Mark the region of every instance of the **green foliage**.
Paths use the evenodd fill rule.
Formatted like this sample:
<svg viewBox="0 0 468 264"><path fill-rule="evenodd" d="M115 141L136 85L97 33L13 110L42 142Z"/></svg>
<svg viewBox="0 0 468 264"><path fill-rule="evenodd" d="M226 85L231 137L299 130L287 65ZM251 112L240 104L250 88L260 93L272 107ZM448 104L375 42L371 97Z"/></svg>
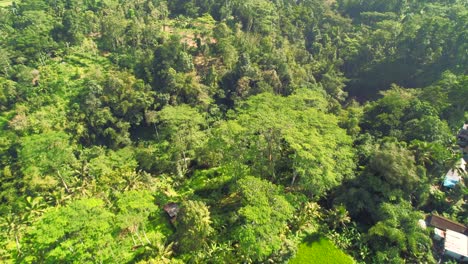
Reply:
<svg viewBox="0 0 468 264"><path fill-rule="evenodd" d="M456 75L450 72L445 72L440 80L429 87L420 91L422 92L421 97L426 100L440 111L445 119L447 119L449 124L453 127L459 128L466 119L467 104L466 101L461 99L465 97L467 92L466 85L468 79L466 75Z"/></svg>
<svg viewBox="0 0 468 264"><path fill-rule="evenodd" d="M157 116L161 133L161 139L168 140L160 146L163 147L161 151L165 155L169 156L168 170L174 173L181 178L185 176L190 168L190 164L195 157L198 150L205 140L205 133L201 130L205 123L206 122L202 115L197 112L197 110L187 105L181 105L179 106L167 106L160 111Z"/></svg>
<svg viewBox="0 0 468 264"><path fill-rule="evenodd" d="M385 181L388 184L396 189L400 189L406 192L410 192L415 187L418 182L418 177L414 159L411 153L407 150L394 144L384 144L381 149L377 150L374 154L369 163L368 169L368 173L378 177Z"/></svg>
<svg viewBox="0 0 468 264"><path fill-rule="evenodd" d="M133 227L140 225L152 212L156 211L157 208L153 201L153 197L151 195L148 191L130 191L124 193L117 202L120 212L123 216L123 224L125 228Z"/></svg>
<svg viewBox="0 0 468 264"><path fill-rule="evenodd" d="M430 237L413 223L421 214L436 211L459 221L466 221L466 187L462 182L450 191L440 187L443 176L460 156L453 137L467 119L467 4L460 0L403 1L351 0L324 1L210 0L93 1L73 0L0 1L0 263L182 263L244 263L259 262L286 263L295 254L303 233L321 232L359 261L374 263L433 262ZM323 250L318 259L305 262L324 262L325 252L341 256L321 239L318 244L300 246L299 260L311 249ZM169 202L177 202L182 208L176 219L169 219L163 208Z"/></svg>
<svg viewBox="0 0 468 264"><path fill-rule="evenodd" d="M112 262L129 261L137 256L152 255L156 258L160 258L169 253L164 249L165 235L161 231L153 229L156 223L150 223L150 215L156 212L158 208L154 205L153 198L148 191L130 191L118 196L117 202L118 212L114 213L107 208L102 200L94 198L76 200L64 207L48 209L41 218L27 231L25 243L22 249L23 254L19 255L19 260L26 262L69 262L73 263L94 262Z"/></svg>
<svg viewBox="0 0 468 264"><path fill-rule="evenodd" d="M51 132L47 133L29 136L23 138L22 147L19 156L20 161L22 165L22 172L27 183L28 189L39 191L46 191L62 184L66 189L68 184L74 175L73 168L77 165L77 161L73 152L73 148L70 143L70 136L63 132Z"/></svg>
<svg viewBox="0 0 468 264"><path fill-rule="evenodd" d="M112 147L123 146L130 144L129 131L131 125L140 125L144 116L144 110L148 108L153 102L152 93L149 86L127 73L111 72L102 77L98 81L89 79L85 81L84 86L85 88L78 97L76 102L71 105L72 112L70 114L73 121L82 123L76 128L80 134L81 140L88 144L94 143L101 144L106 144Z"/></svg>
<svg viewBox="0 0 468 264"><path fill-rule="evenodd" d="M429 85L437 80L444 71L449 70L462 74L466 73L460 67L466 64L467 57L460 52L466 44L459 37L467 32L463 25L467 15L466 5L459 2L444 3L446 1L426 1L410 3L402 1L386 1L384 5L378 1L368 1L364 4L357 1L339 1L340 8L344 9L357 23L363 23L362 29L355 36L353 41L359 42L360 51L353 54L353 58L348 59L345 64L349 77L356 78L351 85L351 92L358 95L367 96L374 91L387 88L393 83L411 87L421 87ZM387 2L396 4L386 6Z"/></svg>
<svg viewBox="0 0 468 264"><path fill-rule="evenodd" d="M121 256L117 256L117 243L112 237L114 216L104 206L102 201L94 198L74 202L66 207L56 208L48 211L35 225L28 234L28 239L29 243L25 246L24 253L25 251L24 261L47 262L92 262L117 261Z"/></svg>
<svg viewBox="0 0 468 264"><path fill-rule="evenodd" d="M436 106L444 103L435 104L426 101L423 94L422 100L418 98L420 92L416 90L406 90L396 86L391 89L382 93L382 98L368 105L365 110L363 127L366 129L379 136L392 136L408 142L412 140L421 140L429 142L436 142L445 143L449 142L452 138L451 132L446 122L440 119L443 108Z"/></svg>
<svg viewBox="0 0 468 264"><path fill-rule="evenodd" d="M322 208L317 203L313 202L306 202L299 205L299 208L295 214L293 225L293 227L297 228L299 232L304 231L307 233L312 233L316 232L320 228L321 220L323 220L324 214L323 216Z"/></svg>
<svg viewBox="0 0 468 264"><path fill-rule="evenodd" d="M359 261L369 261L370 250L366 240L365 239L366 234L360 233L354 222L350 224L342 226L338 229L333 230L329 230L326 235L335 245L349 254Z"/></svg>
<svg viewBox="0 0 468 264"><path fill-rule="evenodd" d="M378 252L374 261L381 261L381 260L401 262L405 261L435 263L431 253L431 241L426 231L419 226L416 222L423 217L419 212L415 212L407 202L395 205L387 203L383 203L379 209L379 221L370 229L368 235L372 249ZM391 246L394 250L386 252Z"/></svg>
<svg viewBox="0 0 468 264"><path fill-rule="evenodd" d="M381 202L397 202L412 199L419 194L428 191L428 185L420 185L424 182L423 171L416 166L414 157L411 151L396 143L385 143L379 148L374 149L366 168L356 180L348 186L344 187L347 190L338 196L337 202L345 204L353 217L363 213L369 216L365 221L371 223L377 219L377 213Z"/></svg>
<svg viewBox="0 0 468 264"><path fill-rule="evenodd" d="M235 121L220 125L216 132L231 136L216 137L215 140L221 140L222 143L212 142L212 144L220 144L220 147L231 149L218 154L227 153L220 157L230 163L235 161L249 164L253 174L294 185L297 181L300 187L310 194L320 196L326 191L335 186L346 177L350 177L353 166L353 153L350 147L351 141L344 131L338 127L336 119L330 115L323 112L326 106L323 98L319 93L306 90L301 90L287 98L266 94L258 95L250 99L238 109L239 113ZM231 153L235 156L226 156Z"/></svg>
<svg viewBox="0 0 468 264"><path fill-rule="evenodd" d="M45 53L50 52L57 47L55 42L54 42L50 33L53 27L53 23L54 19L52 15L44 10L22 10L18 16L14 16L13 22L16 30L15 38L11 40L10 45L27 58L38 58Z"/></svg>
<svg viewBox="0 0 468 264"><path fill-rule="evenodd" d="M207 247L207 239L214 231L211 225L210 213L207 206L202 201L186 201L182 203L177 225L177 233L180 243L179 248L182 253L191 253L192 257L194 251L201 250Z"/></svg>
<svg viewBox="0 0 468 264"><path fill-rule="evenodd" d="M15 99L17 94L14 82L3 78L0 78L0 103L1 107L0 110L4 111L9 109L14 102L14 98Z"/></svg>
<svg viewBox="0 0 468 264"><path fill-rule="evenodd" d="M327 213L326 218L326 222L330 225L332 229L336 229L341 226L343 227L344 226L351 221L351 220L346 209L343 205L338 205L328 212Z"/></svg>
<svg viewBox="0 0 468 264"><path fill-rule="evenodd" d="M288 202L280 193L280 189L275 185L264 180L249 176L241 179L237 183L237 189L241 198L241 202L242 206L238 212L240 224L233 232L233 239L239 242L239 249L240 258L246 260L263 261L270 255L281 248L282 244L286 242L284 236L287 231L286 221L292 216L293 208Z"/></svg>

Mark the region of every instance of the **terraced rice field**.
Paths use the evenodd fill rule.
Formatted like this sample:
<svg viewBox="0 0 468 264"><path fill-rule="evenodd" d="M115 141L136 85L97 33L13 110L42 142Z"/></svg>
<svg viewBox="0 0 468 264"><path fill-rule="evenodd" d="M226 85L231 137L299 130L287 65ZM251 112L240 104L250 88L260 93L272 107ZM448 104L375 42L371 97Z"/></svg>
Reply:
<svg viewBox="0 0 468 264"><path fill-rule="evenodd" d="M294 258L289 261L289 264L307 264L311 263L330 264L354 264L355 262L352 258L336 247L332 242L325 238L320 236L313 236L306 239L301 245L300 243L297 254Z"/></svg>

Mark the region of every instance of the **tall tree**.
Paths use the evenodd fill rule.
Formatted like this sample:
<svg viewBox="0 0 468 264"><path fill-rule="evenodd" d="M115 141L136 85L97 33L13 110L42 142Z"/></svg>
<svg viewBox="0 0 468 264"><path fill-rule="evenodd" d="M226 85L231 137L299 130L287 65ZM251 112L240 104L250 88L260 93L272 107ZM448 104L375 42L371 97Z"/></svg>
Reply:
<svg viewBox="0 0 468 264"><path fill-rule="evenodd" d="M313 197L319 197L332 187L336 186L345 178L352 176L354 154L351 148L351 139L344 130L338 127L336 118L325 112L327 104L322 95L318 92L307 90L300 90L288 97L275 96L267 93L252 97L244 103L237 109L238 113L234 120L225 125L221 125L213 131L216 135L220 133L225 136L212 138L211 143L227 150L211 157L216 157L215 164L238 162L249 166L252 174L257 175L275 182L296 186Z"/></svg>
<svg viewBox="0 0 468 264"><path fill-rule="evenodd" d="M209 208L201 201L189 201L182 202L181 206L181 210L177 218L177 235L179 239L179 247L181 252L193 254L196 251L205 248L208 244L208 238L214 231L211 226L212 222L210 216Z"/></svg>
<svg viewBox="0 0 468 264"><path fill-rule="evenodd" d="M111 236L115 230L113 214L106 209L102 201L94 198L81 200L75 201L66 207L54 208L45 213L43 217L28 230L27 240L21 260L28 262L96 262L121 261L125 259L123 252L118 249L118 242Z"/></svg>
<svg viewBox="0 0 468 264"><path fill-rule="evenodd" d="M241 200L241 207L238 211L239 219L238 225L233 232L232 237L234 240L239 241L239 250L238 255L242 261L256 261L260 262L264 261L271 255L281 249L284 243L287 243L286 235L288 230L286 223L291 217L293 212L293 208L285 198L281 194L280 188L271 183L264 180L249 176L237 181L236 189Z"/></svg>

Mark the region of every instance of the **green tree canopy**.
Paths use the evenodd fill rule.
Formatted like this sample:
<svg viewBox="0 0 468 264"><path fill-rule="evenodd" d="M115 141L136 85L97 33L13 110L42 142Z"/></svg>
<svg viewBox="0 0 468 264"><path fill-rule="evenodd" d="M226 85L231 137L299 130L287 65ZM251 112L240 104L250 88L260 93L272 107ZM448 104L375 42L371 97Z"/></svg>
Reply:
<svg viewBox="0 0 468 264"><path fill-rule="evenodd" d="M213 132L215 136L210 142L218 147L225 150L215 155L219 160L212 161L219 164L237 162L249 165L252 174L277 182L297 186L313 196L321 196L328 190L337 185L345 178L352 176L354 154L351 148L351 139L343 129L339 128L336 117L326 113L327 105L322 95L318 91L301 90L288 97L281 97L266 93L251 98L236 109L238 113L235 119L226 123L221 123ZM231 152L236 156L230 156Z"/></svg>
<svg viewBox="0 0 468 264"><path fill-rule="evenodd" d="M101 200L92 198L90 199L78 200L65 207L55 208L48 211L43 216L31 229L28 233L28 242L24 249L24 261L31 262L68 262L72 263L120 261L124 259L118 248L118 243L112 236L115 227L113 224L115 219L112 213L107 210Z"/></svg>
<svg viewBox="0 0 468 264"><path fill-rule="evenodd" d="M383 203L379 209L379 221L373 227L369 229L368 238L372 249L376 251L376 256L373 261L384 262L403 263L407 261L435 263L435 261L430 253L432 242L429 237L428 232L419 226L418 220L423 218L422 214L413 210L410 204L406 202L394 205L387 203Z"/></svg>
<svg viewBox="0 0 468 264"><path fill-rule="evenodd" d="M239 241L239 250L238 254L243 261L265 261L268 257L282 248L283 244L287 243L285 236L288 229L286 224L287 220L291 218L293 212L293 208L285 198L281 195L280 188L269 182L255 177L248 176L236 182L236 190L241 199L241 207L238 211L239 218L237 226L232 233L232 237L235 241Z"/></svg>

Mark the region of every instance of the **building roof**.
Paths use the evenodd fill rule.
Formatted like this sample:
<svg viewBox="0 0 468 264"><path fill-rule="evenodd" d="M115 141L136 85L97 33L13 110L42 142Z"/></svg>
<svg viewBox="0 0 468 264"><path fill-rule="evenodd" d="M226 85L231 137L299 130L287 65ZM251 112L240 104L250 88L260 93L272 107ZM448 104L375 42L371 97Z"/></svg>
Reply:
<svg viewBox="0 0 468 264"><path fill-rule="evenodd" d="M447 230L445 236L445 250L450 251L462 256L467 257L468 257L468 237L465 235L451 230Z"/></svg>
<svg viewBox="0 0 468 264"><path fill-rule="evenodd" d="M443 186L445 187L449 187L449 188L453 187L461 180L462 176L463 173L466 172L466 161L462 158L461 157L460 161L454 169L450 169L445 176Z"/></svg>
<svg viewBox="0 0 468 264"><path fill-rule="evenodd" d="M444 187L452 188L460 182L461 178L460 173L458 169L450 169L445 176L443 184Z"/></svg>
<svg viewBox="0 0 468 264"><path fill-rule="evenodd" d="M445 238L445 231L442 230L437 228L434 228L434 234L439 237L441 238Z"/></svg>
<svg viewBox="0 0 468 264"><path fill-rule="evenodd" d="M180 209L178 204L174 203L169 203L165 205L164 208L163 208L166 213L172 218L176 217Z"/></svg>
<svg viewBox="0 0 468 264"><path fill-rule="evenodd" d="M459 163L457 164L458 168L459 168L464 171L466 171L466 161L462 158L461 158Z"/></svg>
<svg viewBox="0 0 468 264"><path fill-rule="evenodd" d="M459 132L457 136L457 144L462 148L466 148L468 145L468 124L465 124Z"/></svg>
<svg viewBox="0 0 468 264"><path fill-rule="evenodd" d="M428 221L430 225L443 230L451 230L459 233L466 234L467 234L468 231L467 227L462 224L456 222L438 215L432 215L429 217L429 221Z"/></svg>

